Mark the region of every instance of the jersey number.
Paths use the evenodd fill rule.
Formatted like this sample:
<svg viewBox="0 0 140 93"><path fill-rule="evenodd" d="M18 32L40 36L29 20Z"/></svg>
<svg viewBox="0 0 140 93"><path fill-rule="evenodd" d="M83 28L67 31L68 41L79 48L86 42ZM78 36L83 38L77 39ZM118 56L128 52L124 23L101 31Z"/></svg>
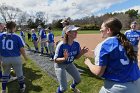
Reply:
<svg viewBox="0 0 140 93"><path fill-rule="evenodd" d="M3 39L2 42L2 49L12 50L13 48L13 41L11 40L7 40Z"/></svg>
<svg viewBox="0 0 140 93"><path fill-rule="evenodd" d="M71 62L75 61L74 60L74 56L70 56L72 57L68 57L68 61Z"/></svg>
<svg viewBox="0 0 140 93"><path fill-rule="evenodd" d="M120 61L122 64L123 65L128 65L129 64L129 60L125 52L124 51L122 46L120 44L119 49L121 51L120 55L122 58L121 57Z"/></svg>

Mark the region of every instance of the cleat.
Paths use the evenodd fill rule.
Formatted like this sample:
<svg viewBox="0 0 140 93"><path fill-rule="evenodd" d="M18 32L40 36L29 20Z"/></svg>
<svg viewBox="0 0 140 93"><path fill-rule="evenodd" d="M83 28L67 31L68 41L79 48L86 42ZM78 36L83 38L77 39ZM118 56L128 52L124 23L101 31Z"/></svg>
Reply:
<svg viewBox="0 0 140 93"><path fill-rule="evenodd" d="M6 90L2 90L1 93L6 93Z"/></svg>
<svg viewBox="0 0 140 93"><path fill-rule="evenodd" d="M24 83L22 90L21 88L20 91L22 93L24 93L25 92L26 86Z"/></svg>
<svg viewBox="0 0 140 93"><path fill-rule="evenodd" d="M53 61L55 61L51 58L48 60Z"/></svg>
<svg viewBox="0 0 140 93"><path fill-rule="evenodd" d="M78 89L76 88L72 88L70 85L70 89L74 92L72 93L80 93L82 92Z"/></svg>
<svg viewBox="0 0 140 93"><path fill-rule="evenodd" d="M12 75L8 81L8 83L13 81L17 80L17 77L14 77Z"/></svg>

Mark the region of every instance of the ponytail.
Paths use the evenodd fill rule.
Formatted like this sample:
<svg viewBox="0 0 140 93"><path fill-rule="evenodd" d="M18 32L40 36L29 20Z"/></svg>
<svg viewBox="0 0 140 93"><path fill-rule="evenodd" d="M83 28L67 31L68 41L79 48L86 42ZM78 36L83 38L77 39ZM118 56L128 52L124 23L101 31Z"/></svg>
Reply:
<svg viewBox="0 0 140 93"><path fill-rule="evenodd" d="M67 45L68 43L68 36L65 32L64 41Z"/></svg>
<svg viewBox="0 0 140 93"><path fill-rule="evenodd" d="M126 54L130 60L136 60L137 58L137 56L135 52L134 51L133 47L129 41L126 37L125 35L120 32L117 34L117 36L119 41L122 45L126 51Z"/></svg>

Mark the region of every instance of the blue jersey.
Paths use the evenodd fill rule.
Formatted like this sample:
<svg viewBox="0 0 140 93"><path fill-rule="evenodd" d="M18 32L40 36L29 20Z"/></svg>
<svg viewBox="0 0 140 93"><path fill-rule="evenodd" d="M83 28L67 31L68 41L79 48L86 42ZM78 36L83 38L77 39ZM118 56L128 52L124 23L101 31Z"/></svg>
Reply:
<svg viewBox="0 0 140 93"><path fill-rule="evenodd" d="M25 37L25 35L23 31L21 31L20 34L21 36Z"/></svg>
<svg viewBox="0 0 140 93"><path fill-rule="evenodd" d="M31 37L32 35L32 40L34 41L38 41L36 40L38 39L36 33L32 33Z"/></svg>
<svg viewBox="0 0 140 93"><path fill-rule="evenodd" d="M22 38L16 34L14 33L8 33L0 35L0 50L1 56L6 57L13 57L20 56L20 48L21 48L25 46L25 44Z"/></svg>
<svg viewBox="0 0 140 93"><path fill-rule="evenodd" d="M41 39L47 38L46 33L47 32L43 29L41 29L39 33L39 34L41 37Z"/></svg>
<svg viewBox="0 0 140 93"><path fill-rule="evenodd" d="M134 81L138 79L140 76L140 72L136 61L135 63L134 60L129 60L126 54L126 51L125 50L118 40L117 37L108 37L108 38L104 40L104 41L97 45L97 47L95 49L95 64L99 66L106 66L106 69L102 77L108 80L112 80L114 81L123 83L124 82Z"/></svg>
<svg viewBox="0 0 140 93"><path fill-rule="evenodd" d="M136 30L136 31L129 30L125 32L125 35L129 41L130 41L134 48L134 51L138 51L138 45L140 38L140 31Z"/></svg>
<svg viewBox="0 0 140 93"><path fill-rule="evenodd" d="M67 64L72 63L77 55L79 54L81 49L79 43L75 41L74 41L72 45L64 44L64 43L62 40L57 46L55 52L54 59L59 58L65 57L64 56L63 54L66 49L68 51L68 55L69 55L67 60L64 62L62 63Z"/></svg>
<svg viewBox="0 0 140 93"><path fill-rule="evenodd" d="M51 32L50 31L47 35L47 39L49 42L47 43L51 43L54 42L54 34Z"/></svg>

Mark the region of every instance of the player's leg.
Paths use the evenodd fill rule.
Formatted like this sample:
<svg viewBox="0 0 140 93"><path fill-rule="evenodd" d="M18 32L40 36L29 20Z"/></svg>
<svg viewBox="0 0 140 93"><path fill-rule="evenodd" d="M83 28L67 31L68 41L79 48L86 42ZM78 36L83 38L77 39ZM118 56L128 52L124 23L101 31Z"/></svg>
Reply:
<svg viewBox="0 0 140 93"><path fill-rule="evenodd" d="M41 55L43 55L44 49L44 44L41 39Z"/></svg>
<svg viewBox="0 0 140 93"><path fill-rule="evenodd" d="M13 61L12 65L15 71L16 75L18 79L18 83L19 83L21 91L23 91L24 93L25 89L25 85L23 73L22 66L22 61L20 57L14 57L14 61Z"/></svg>
<svg viewBox="0 0 140 93"><path fill-rule="evenodd" d="M76 67L72 62L70 65L69 63L69 65L66 69L67 71L73 78L74 79L73 82L70 87L73 91L80 92L80 90L78 89L76 89L76 87L81 81L80 74Z"/></svg>
<svg viewBox="0 0 140 93"><path fill-rule="evenodd" d="M2 57L2 61L1 66L3 71L1 72L3 72L2 75L2 93L4 91L5 93L6 89L6 86L9 79L10 70L11 68L11 63L10 65L11 62L12 61L5 57Z"/></svg>
<svg viewBox="0 0 140 93"><path fill-rule="evenodd" d="M54 53L54 43L51 43L50 46L50 56L53 61Z"/></svg>
<svg viewBox="0 0 140 93"><path fill-rule="evenodd" d="M48 43L44 42L45 50L46 50L46 54L48 54L48 49L47 44Z"/></svg>
<svg viewBox="0 0 140 93"><path fill-rule="evenodd" d="M38 44L37 41L34 41L34 45L36 52L39 52L38 48Z"/></svg>
<svg viewBox="0 0 140 93"><path fill-rule="evenodd" d="M58 93L62 93L66 91L67 89L67 81L66 76L65 65L61 64L57 64L55 63L54 67L55 65L55 72L60 86L58 87L57 92Z"/></svg>

